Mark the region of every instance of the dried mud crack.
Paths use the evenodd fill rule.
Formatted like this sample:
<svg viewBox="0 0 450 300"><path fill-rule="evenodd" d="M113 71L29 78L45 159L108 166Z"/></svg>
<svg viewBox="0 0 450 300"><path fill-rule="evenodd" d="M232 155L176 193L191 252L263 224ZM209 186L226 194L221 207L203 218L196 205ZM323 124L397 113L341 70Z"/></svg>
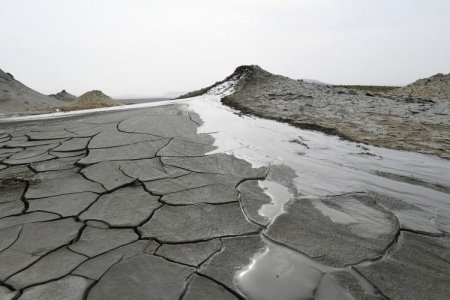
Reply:
<svg viewBox="0 0 450 300"><path fill-rule="evenodd" d="M448 232L443 227L438 235L430 230L410 228L404 224L394 200L370 193L352 193L320 198L300 198L301 194L295 194L295 200L286 204L284 212L272 221L258 214L259 207L271 201L257 182L282 172L282 167L254 168L250 163L225 153L208 154L215 149L213 136L197 132L202 121L195 113L180 106L167 106L75 117L68 119L22 122L17 124L2 124L0 130L0 299L232 299L253 298L236 283L236 272L245 268L254 259L270 254L273 249L314 260L334 270L321 272L311 289L313 297L321 298L329 282L357 300L367 297L400 299L416 295L433 281L437 288L425 293L436 299L449 292L445 282L450 276ZM335 224L322 212L333 210L351 215L359 224ZM370 294L368 287L380 293ZM445 188L432 186L437 192ZM418 278L425 271L427 278Z"/></svg>

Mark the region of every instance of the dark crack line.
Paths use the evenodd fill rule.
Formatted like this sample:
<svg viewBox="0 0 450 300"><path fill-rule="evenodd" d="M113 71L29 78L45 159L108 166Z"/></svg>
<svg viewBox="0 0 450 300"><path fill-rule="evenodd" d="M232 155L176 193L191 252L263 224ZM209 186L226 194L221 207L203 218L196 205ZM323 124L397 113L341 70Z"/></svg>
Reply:
<svg viewBox="0 0 450 300"><path fill-rule="evenodd" d="M241 294L237 292L233 289L229 287L221 282L203 273L195 272L198 276L201 276L212 281L221 286L240 300L247 300Z"/></svg>
<svg viewBox="0 0 450 300"><path fill-rule="evenodd" d="M214 202L202 201L198 201L194 203L171 203L161 199L162 200L160 201L169 206L178 207L185 207L200 204L206 204L210 205L217 206L234 203L238 203L240 201L238 200L229 201L223 202Z"/></svg>
<svg viewBox="0 0 450 300"><path fill-rule="evenodd" d="M82 277L89 280L93 280L93 281L87 288L84 293L82 298L83 300L87 300L89 294L92 289L98 282L99 281L88 278L85 277L80 275L70 274L73 276L77 276Z"/></svg>
<svg viewBox="0 0 450 300"><path fill-rule="evenodd" d="M207 184L205 185L204 185L196 187L188 188L181 190L173 192L164 193L160 194L156 194L156 192L151 191L156 195L163 197L163 196L170 195L178 193L181 193L186 191L193 190L201 188L203 188L215 185L217 184Z"/></svg>
<svg viewBox="0 0 450 300"><path fill-rule="evenodd" d="M142 239L143 233L141 229L139 228L141 227L152 219L156 212L165 206L165 204L163 204L161 205L152 211L152 213L145 219L141 221L138 225L134 227L140 239ZM155 239L155 241L160 242Z"/></svg>
<svg viewBox="0 0 450 300"><path fill-rule="evenodd" d="M171 137L166 144L155 153L156 158L157 157L159 157L160 162L163 164L161 159L161 155L160 157L159 152L161 152L164 148L169 147L167 146L171 143L170 142L175 138Z"/></svg>
<svg viewBox="0 0 450 300"><path fill-rule="evenodd" d="M53 197L69 195L79 194L83 193L87 193L87 192L99 195L100 195L104 194L102 193L91 191L80 191L78 192L68 193L58 194L42 197L34 198L30 198L26 197L26 200L29 201L44 199Z"/></svg>
<svg viewBox="0 0 450 300"><path fill-rule="evenodd" d="M224 250L224 246L223 242L221 238L218 238L221 244L219 249L218 249L212 253L198 265L197 269L200 269L205 263L210 261L216 254L220 253Z"/></svg>
<svg viewBox="0 0 450 300"><path fill-rule="evenodd" d="M415 234L431 237L441 237L445 236L445 234L444 232L438 233L434 233L422 231L406 228L400 228L401 231L408 232Z"/></svg>
<svg viewBox="0 0 450 300"><path fill-rule="evenodd" d="M193 119L190 112L187 112L187 114L191 122L192 121L195 125L196 123L197 127L201 127L199 126L203 125L194 120Z"/></svg>
<svg viewBox="0 0 450 300"><path fill-rule="evenodd" d="M43 255L39 256L39 258L38 258L26 266L22 268L10 275L6 277L5 281L7 281L12 277L28 269L49 255L63 248L67 247L67 248L78 239L79 239L79 236L84 228L85 227L81 227L76 237L67 243L60 246L52 250L47 252ZM66 274L66 275L71 272L71 271ZM38 283L41 284L43 283Z"/></svg>
<svg viewBox="0 0 450 300"><path fill-rule="evenodd" d="M326 255L312 256L311 256L301 251L283 243L275 240L270 237L263 231L261 234L262 237L279 246L282 247L286 248L295 252L310 259L315 260L319 259L325 256ZM345 268L345 265L344 267L341 268Z"/></svg>
<svg viewBox="0 0 450 300"><path fill-rule="evenodd" d="M182 293L179 298L179 300L182 300L186 294L189 288L194 276L195 272L192 273L186 278L185 283L184 289Z"/></svg>
<svg viewBox="0 0 450 300"><path fill-rule="evenodd" d="M381 295L383 297L388 300L390 300L390 298L382 292L380 288L368 279L367 277L354 267L352 265L351 270L354 271L356 273L368 283L373 287L375 291Z"/></svg>
<svg viewBox="0 0 450 300"><path fill-rule="evenodd" d="M187 171L194 173L200 174L213 175L225 175L234 176L229 173L225 173L211 172L199 171L195 171L191 169L177 165L173 165L169 163L165 162L162 160L161 159L162 164L167 166L174 167ZM205 156L200 156L203 157Z"/></svg>
<svg viewBox="0 0 450 300"><path fill-rule="evenodd" d="M21 234L23 229L24 224L19 224L21 225L15 225L17 226L21 226L21 227L18 234L17 235L15 239L9 246L5 248L1 251L0 252L1 253L5 251L14 245L20 237ZM7 228L11 228L9 227L4 228L6 229ZM11 226L11 227L15 227L16 226Z"/></svg>
<svg viewBox="0 0 450 300"><path fill-rule="evenodd" d="M197 267L192 265L187 264L182 262L171 259L163 255L159 254L155 252L154 254L149 254L147 255L152 255L158 257L159 257L169 262L173 263L187 267L194 269L198 268Z"/></svg>
<svg viewBox="0 0 450 300"><path fill-rule="evenodd" d="M12 292L17 291L13 286L9 284L4 281L0 280L0 286L3 286L10 290ZM17 299L16 297L12 299Z"/></svg>
<svg viewBox="0 0 450 300"><path fill-rule="evenodd" d="M261 234L261 228L257 228L259 229L249 232L243 234L231 235L214 236L209 238L198 239L179 241L163 241L158 238L159 237L149 237L149 239L153 239L159 243L162 244L178 245L187 244L191 244L210 241L219 238L227 238L246 237L250 237Z"/></svg>
<svg viewBox="0 0 450 300"><path fill-rule="evenodd" d="M51 282L60 280L69 275L84 262L87 260L85 260L77 265L72 269L66 273L57 277L46 280L41 282L37 282L29 285L27 285L21 288L20 291L24 291L22 290L27 289L34 287L34 286L43 285ZM38 260L40 260L44 257L42 257ZM72 275L75 276L77 275ZM77 252L76 254L78 254Z"/></svg>
<svg viewBox="0 0 450 300"><path fill-rule="evenodd" d="M136 145L137 144L153 142L160 141L167 139L168 138L159 138L157 139L145 140L136 142L124 143L126 144L118 145L109 146L99 147L89 147L90 150L95 150L110 149L132 145ZM59 151L62 152L64 151ZM129 134L131 134L130 132Z"/></svg>

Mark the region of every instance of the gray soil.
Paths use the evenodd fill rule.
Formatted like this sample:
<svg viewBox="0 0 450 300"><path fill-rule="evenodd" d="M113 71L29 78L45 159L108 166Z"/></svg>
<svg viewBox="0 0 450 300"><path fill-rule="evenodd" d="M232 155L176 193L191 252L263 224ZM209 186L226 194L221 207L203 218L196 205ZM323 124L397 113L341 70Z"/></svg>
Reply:
<svg viewBox="0 0 450 300"><path fill-rule="evenodd" d="M181 96L186 97L201 95L228 81L234 81L234 93L222 98L222 102L245 113L289 123L300 128L317 130L337 135L350 140L380 146L397 149L437 155L444 158L450 159L450 101L442 101L383 93L374 93L332 86L316 84L272 74L256 66L241 66L230 76L212 86Z"/></svg>
<svg viewBox="0 0 450 300"><path fill-rule="evenodd" d="M4 114L35 112L44 112L51 111L53 106L63 103L60 100L53 97L49 97L31 89L15 79L11 74L3 72L0 68L0 116Z"/></svg>

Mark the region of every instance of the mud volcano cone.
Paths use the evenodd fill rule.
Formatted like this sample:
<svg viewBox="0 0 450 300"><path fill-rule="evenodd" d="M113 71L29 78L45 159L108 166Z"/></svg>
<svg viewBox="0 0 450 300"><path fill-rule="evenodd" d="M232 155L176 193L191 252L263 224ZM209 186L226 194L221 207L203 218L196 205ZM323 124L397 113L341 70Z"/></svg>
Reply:
<svg viewBox="0 0 450 300"><path fill-rule="evenodd" d="M123 104L118 101L113 99L102 92L98 90L95 90L87 92L65 106L61 107L62 110L74 110L85 109L105 107L119 106Z"/></svg>

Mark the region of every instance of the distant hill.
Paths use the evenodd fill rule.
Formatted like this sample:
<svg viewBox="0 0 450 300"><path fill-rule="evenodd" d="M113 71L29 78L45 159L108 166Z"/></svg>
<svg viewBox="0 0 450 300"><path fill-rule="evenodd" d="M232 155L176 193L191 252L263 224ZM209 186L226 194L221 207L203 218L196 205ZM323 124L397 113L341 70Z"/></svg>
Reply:
<svg viewBox="0 0 450 300"><path fill-rule="evenodd" d="M69 93L65 90L63 89L62 91L56 94L52 94L48 96L53 97L59 100L69 102L76 100L77 97L76 96Z"/></svg>
<svg viewBox="0 0 450 300"><path fill-rule="evenodd" d="M98 90L93 90L88 92L87 92L82 95L75 100L71 102L60 107L64 111L76 110L96 108L104 107L119 106L124 104L106 95L102 92Z"/></svg>
<svg viewBox="0 0 450 300"><path fill-rule="evenodd" d="M443 99L450 100L450 74L445 74L439 73L428 78L418 80L406 86L393 91L391 92L396 94L408 96L424 98L424 99L443 100Z"/></svg>
<svg viewBox="0 0 450 300"><path fill-rule="evenodd" d="M52 106L59 105L63 102L58 99L44 95L26 86L14 78L10 73L6 73L0 69L0 114L22 113L31 112L43 112L51 110Z"/></svg>

